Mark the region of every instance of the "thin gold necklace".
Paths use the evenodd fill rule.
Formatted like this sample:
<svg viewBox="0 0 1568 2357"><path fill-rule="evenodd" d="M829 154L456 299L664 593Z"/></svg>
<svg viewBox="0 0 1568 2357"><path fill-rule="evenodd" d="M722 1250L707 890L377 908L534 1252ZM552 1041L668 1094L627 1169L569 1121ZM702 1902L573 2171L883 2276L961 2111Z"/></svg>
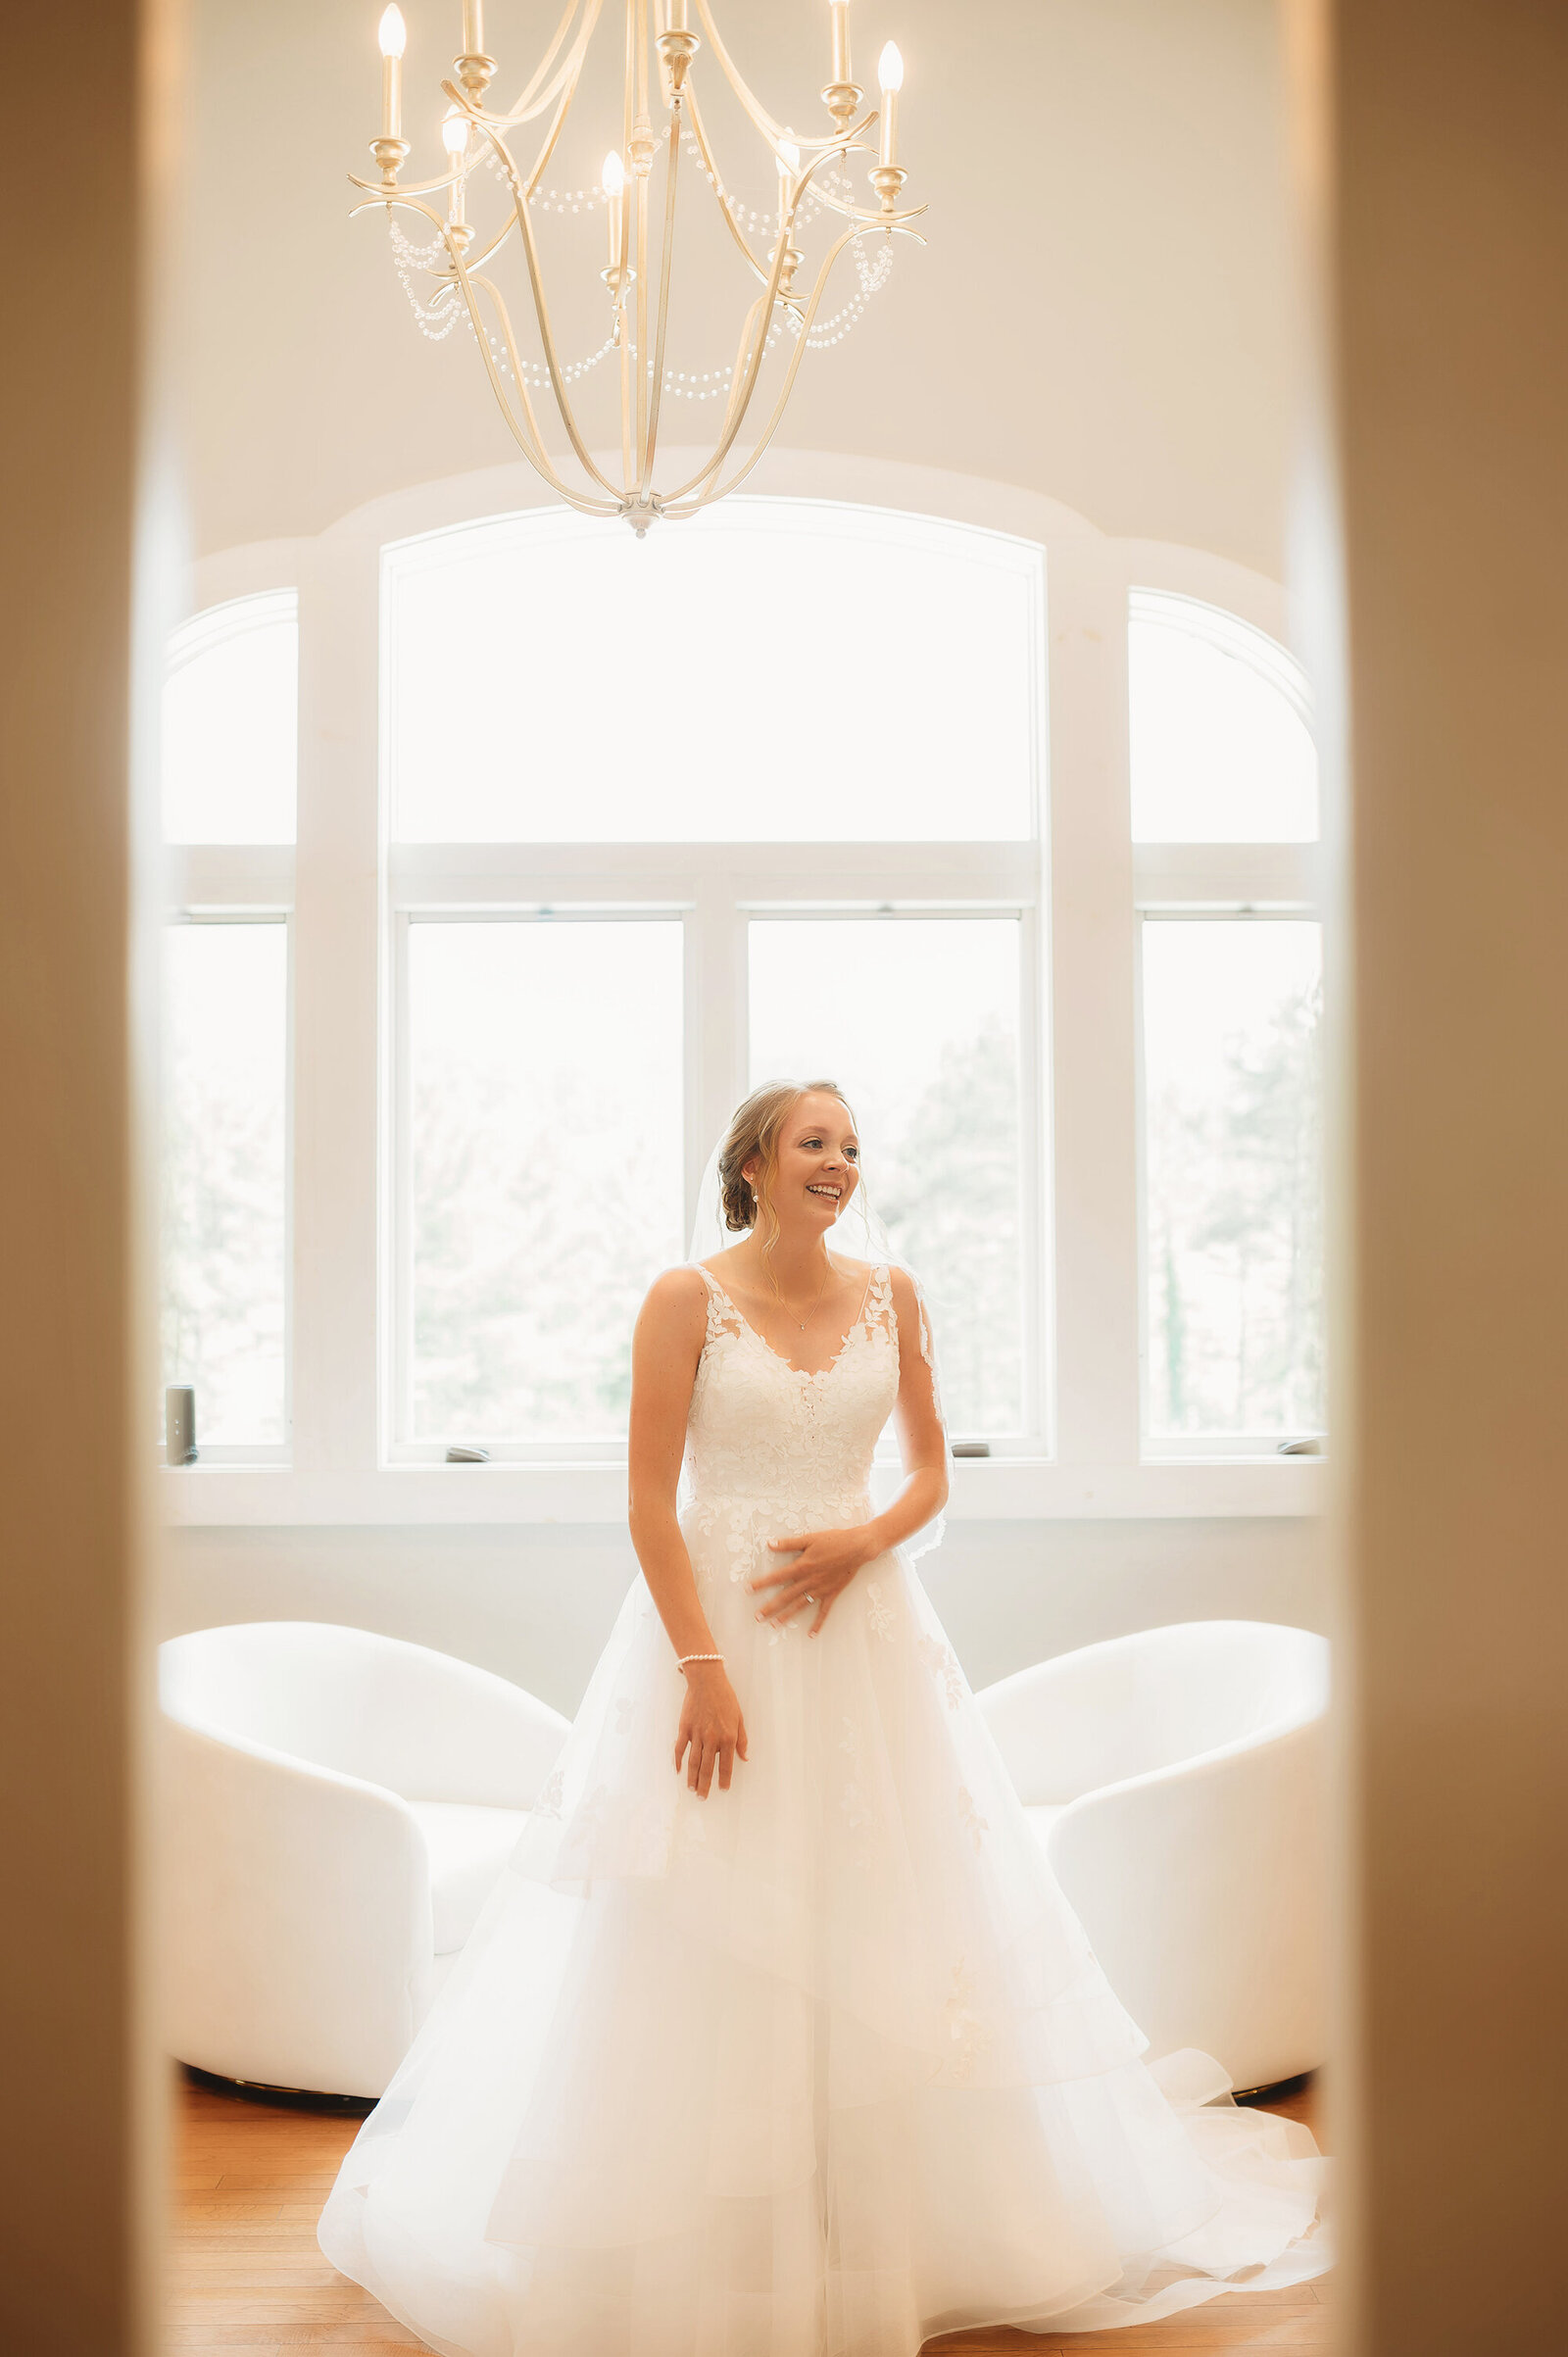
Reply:
<svg viewBox="0 0 1568 2357"><path fill-rule="evenodd" d="M795 1320L794 1311L780 1294L780 1301L791 1321L797 1323L798 1332L804 1333L810 1318L815 1312L825 1295L827 1284L834 1272L829 1258L826 1272L818 1294L804 1319Z"/></svg>

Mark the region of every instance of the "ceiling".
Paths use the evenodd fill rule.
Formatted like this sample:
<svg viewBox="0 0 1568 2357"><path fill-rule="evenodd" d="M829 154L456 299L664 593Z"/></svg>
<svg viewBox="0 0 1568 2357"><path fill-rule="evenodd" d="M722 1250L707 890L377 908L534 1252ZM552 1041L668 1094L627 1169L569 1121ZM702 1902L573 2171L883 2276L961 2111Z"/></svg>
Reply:
<svg viewBox="0 0 1568 2357"><path fill-rule="evenodd" d="M866 81L883 38L897 35L907 65L901 124L911 198L929 199L928 246L902 253L894 279L843 345L808 357L779 438L784 445L909 462L991 477L1058 498L1109 531L1197 545L1280 574L1291 428L1292 289L1275 0L1002 0L956 8L930 0L854 0L856 67ZM347 172L370 169L365 143L377 127L376 0L192 0L187 192L179 282L188 465L196 551L313 531L378 493L515 458L466 335L432 346L415 328L375 213L350 221ZM721 0L716 16L733 53L779 118L813 129L826 58L826 0ZM458 0L407 0L409 132L432 150ZM550 0L488 0L486 36L508 85L524 77L557 12ZM710 314L690 294L688 366L727 359L739 315L728 287ZM575 184L598 176L586 123L556 176ZM771 191L769 167L735 157L735 183L758 204Z"/></svg>

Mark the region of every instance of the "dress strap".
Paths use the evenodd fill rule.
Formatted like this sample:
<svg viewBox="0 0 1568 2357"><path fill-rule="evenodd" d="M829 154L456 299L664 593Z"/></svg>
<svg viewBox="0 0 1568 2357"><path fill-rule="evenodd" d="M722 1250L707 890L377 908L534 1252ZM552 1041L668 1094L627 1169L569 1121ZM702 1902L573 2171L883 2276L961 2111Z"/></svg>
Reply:
<svg viewBox="0 0 1568 2357"><path fill-rule="evenodd" d="M738 1309L719 1281L700 1261L694 1263L705 1281L707 1289L707 1322L705 1338L705 1348L725 1334L739 1334L743 1330L744 1322Z"/></svg>

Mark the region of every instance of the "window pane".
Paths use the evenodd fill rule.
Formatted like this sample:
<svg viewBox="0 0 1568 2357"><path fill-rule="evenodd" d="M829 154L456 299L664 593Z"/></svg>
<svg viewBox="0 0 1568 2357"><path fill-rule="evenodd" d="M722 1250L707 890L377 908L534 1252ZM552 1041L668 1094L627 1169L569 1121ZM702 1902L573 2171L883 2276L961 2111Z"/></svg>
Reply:
<svg viewBox="0 0 1568 2357"><path fill-rule="evenodd" d="M1146 921L1143 936L1148 1212L1147 1245L1151 1427L1155 1435L1290 1435L1319 1431L1323 1422L1320 927L1305 921Z"/></svg>
<svg viewBox="0 0 1568 2357"><path fill-rule="evenodd" d="M171 842L285 843L295 840L298 638L295 592L287 591L238 600L194 616L172 638L163 711L163 800L165 836Z"/></svg>
<svg viewBox="0 0 1568 2357"><path fill-rule="evenodd" d="M1316 756L1305 716L1307 702L1304 674L1282 646L1236 616L1187 598L1141 590L1132 592L1128 629L1133 837L1140 841L1308 841L1318 833Z"/></svg>
<svg viewBox="0 0 1568 2357"><path fill-rule="evenodd" d="M283 922L203 922L169 927L165 937L163 1357L165 1383L195 1386L198 1445L278 1446L285 1438L285 1359L287 929Z"/></svg>
<svg viewBox="0 0 1568 2357"><path fill-rule="evenodd" d="M534 1441L623 1436L629 1396L631 1327L645 1288L660 1268L682 1257L682 927L675 921L637 922L414 922L407 933L412 1108L412 1437Z"/></svg>
<svg viewBox="0 0 1568 2357"><path fill-rule="evenodd" d="M951 1430L977 1437L1021 1433L1024 1427L1023 1291L1020 1226L1019 922L998 919L759 920L750 927L751 1063L754 1086L771 1078L830 1076L845 1090L858 1123L868 1198L915 1268L932 1303Z"/></svg>
<svg viewBox="0 0 1568 2357"><path fill-rule="evenodd" d="M1044 646L1039 550L988 532L828 503L742 500L636 537L622 525L551 513L465 528L391 552L387 565L394 830L410 840L909 840L1027 836L1030 832L1038 669Z"/></svg>

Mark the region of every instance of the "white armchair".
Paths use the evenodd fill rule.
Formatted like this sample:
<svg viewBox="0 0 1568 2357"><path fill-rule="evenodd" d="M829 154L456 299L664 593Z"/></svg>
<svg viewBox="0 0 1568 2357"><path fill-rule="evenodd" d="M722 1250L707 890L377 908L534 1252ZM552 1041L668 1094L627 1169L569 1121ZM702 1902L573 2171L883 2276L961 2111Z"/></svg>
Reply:
<svg viewBox="0 0 1568 2357"><path fill-rule="evenodd" d="M1221 1621L1174 1625L1102 1643L1029 1668L985 1690L977 1696L1051 1864L1119 1997L1150 2038L1152 2057L1194 2045L1220 2059L1238 2088L1269 2085L1321 2064L1326 2048L1326 1734L1328 1643L1311 1633L1271 1624Z"/></svg>
<svg viewBox="0 0 1568 2357"><path fill-rule="evenodd" d="M166 2041L176 2058L224 2077L366 2097L382 2092L516 1841L569 1729L564 1717L503 1679L436 1651L357 1629L281 1621L209 1629L161 1646Z"/></svg>

